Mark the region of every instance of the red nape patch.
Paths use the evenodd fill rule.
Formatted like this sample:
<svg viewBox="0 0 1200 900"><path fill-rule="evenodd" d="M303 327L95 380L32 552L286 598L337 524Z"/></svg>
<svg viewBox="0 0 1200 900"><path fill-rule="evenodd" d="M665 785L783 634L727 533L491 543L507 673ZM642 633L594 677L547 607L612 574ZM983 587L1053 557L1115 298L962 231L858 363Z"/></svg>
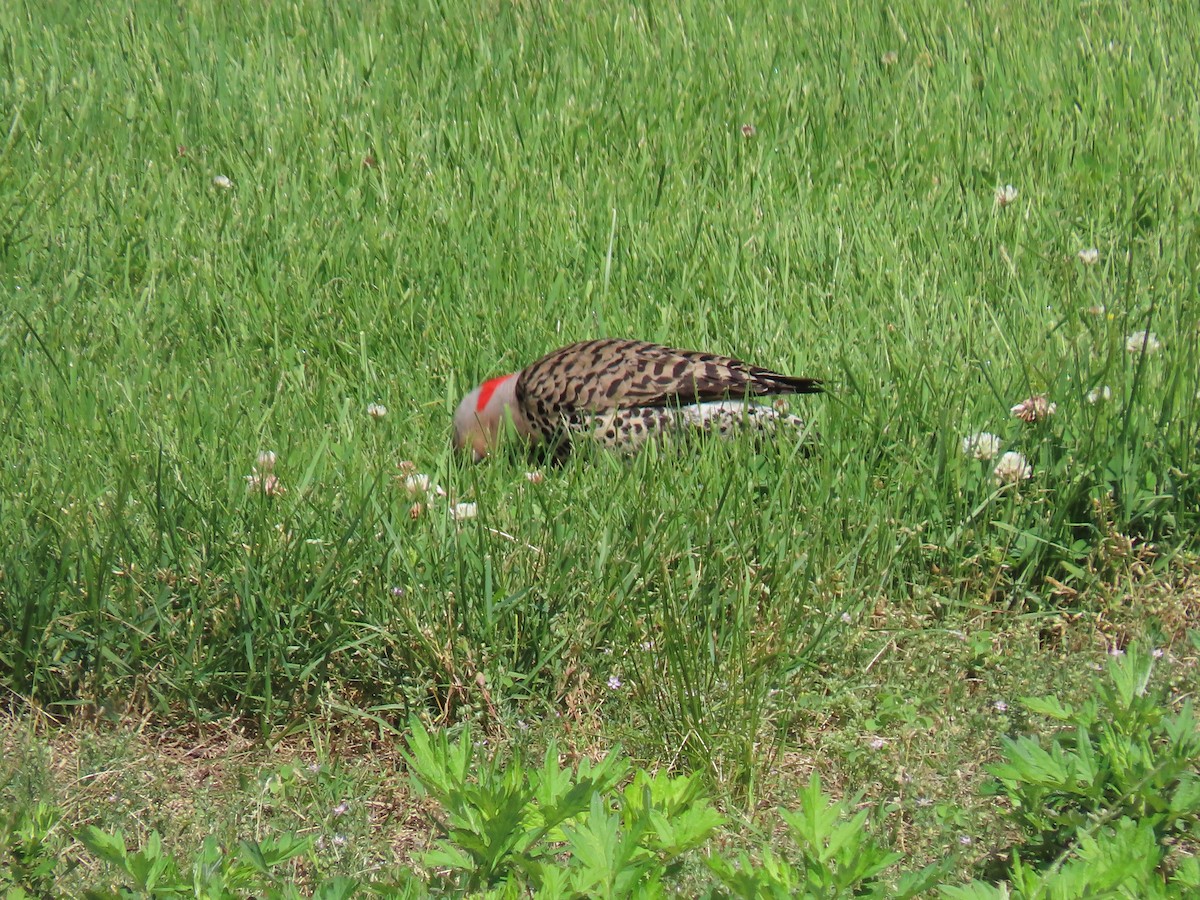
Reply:
<svg viewBox="0 0 1200 900"><path fill-rule="evenodd" d="M491 379L483 383L480 388L480 393L477 401L476 412L482 412L499 386L514 375L510 374Z"/></svg>

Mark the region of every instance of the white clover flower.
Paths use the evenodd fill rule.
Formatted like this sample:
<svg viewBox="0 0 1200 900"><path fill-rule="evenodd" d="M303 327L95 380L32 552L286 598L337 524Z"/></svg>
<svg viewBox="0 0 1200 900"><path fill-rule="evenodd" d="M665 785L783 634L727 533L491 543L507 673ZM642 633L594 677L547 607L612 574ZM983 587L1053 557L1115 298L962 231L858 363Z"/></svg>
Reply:
<svg viewBox="0 0 1200 900"><path fill-rule="evenodd" d="M997 711L1002 713L1008 710L1007 703L1003 700L998 700L993 703L993 708Z"/></svg>
<svg viewBox="0 0 1200 900"><path fill-rule="evenodd" d="M1016 451L1008 451L1001 456L993 472L996 482L1001 486L1014 483L1031 478L1033 473L1032 467L1023 455Z"/></svg>
<svg viewBox="0 0 1200 900"><path fill-rule="evenodd" d="M1080 261L1086 265L1090 266L1096 264L1099 259L1099 251L1095 248L1086 248L1078 251L1077 256Z"/></svg>
<svg viewBox="0 0 1200 900"><path fill-rule="evenodd" d="M541 471L535 470L526 472L524 476L527 481L532 484L541 484L544 480L544 475Z"/></svg>
<svg viewBox="0 0 1200 900"><path fill-rule="evenodd" d="M349 805L348 801L342 800L338 805L333 808L332 813L333 817L340 817L346 814L349 809Z"/></svg>
<svg viewBox="0 0 1200 900"><path fill-rule="evenodd" d="M427 474L419 473L405 476L405 488L411 497L428 493L433 482Z"/></svg>
<svg viewBox="0 0 1200 900"><path fill-rule="evenodd" d="M995 204L999 207L1005 207L1016 201L1019 191L1011 184L1007 184L1002 186L998 186L995 191Z"/></svg>
<svg viewBox="0 0 1200 900"><path fill-rule="evenodd" d="M232 181L226 176L222 174L218 174L213 177L211 182L214 187L224 190L228 190L232 189L233 185Z"/></svg>
<svg viewBox="0 0 1200 900"><path fill-rule="evenodd" d="M405 489L410 497L420 497L429 495L440 496L445 496L445 491L441 486L435 483L429 475L422 473L415 473L405 476L404 483Z"/></svg>
<svg viewBox="0 0 1200 900"><path fill-rule="evenodd" d="M273 471L277 460L276 454L272 451L266 450L258 453L250 475L245 476L248 493L260 493L268 497L280 496L286 492L285 487Z"/></svg>
<svg viewBox="0 0 1200 900"><path fill-rule="evenodd" d="M880 737L875 737L869 742L868 746L874 750L879 750L883 748L886 742Z"/></svg>
<svg viewBox="0 0 1200 900"><path fill-rule="evenodd" d="M1049 401L1047 397L1043 395L1027 398L1011 408L1010 412L1014 416L1028 423L1033 423L1041 421L1054 414L1057 408L1055 403Z"/></svg>
<svg viewBox="0 0 1200 900"><path fill-rule="evenodd" d="M986 432L980 432L963 438L961 444L963 454L974 459L988 461L996 457L999 453L1003 442L999 436Z"/></svg>
<svg viewBox="0 0 1200 900"><path fill-rule="evenodd" d="M1162 345L1155 332L1143 331L1132 332L1127 338L1125 346L1128 353L1139 353L1143 351L1148 355L1158 352Z"/></svg>
<svg viewBox="0 0 1200 900"><path fill-rule="evenodd" d="M372 403L367 406L367 414L372 418L377 420L382 418L387 415L387 407L382 404L376 403Z"/></svg>
<svg viewBox="0 0 1200 900"><path fill-rule="evenodd" d="M246 476L247 491L251 493L259 492L268 497L280 496L286 492L286 488L274 473L261 473L255 470L251 475Z"/></svg>
<svg viewBox="0 0 1200 900"><path fill-rule="evenodd" d="M451 508L450 512L451 518L457 521L474 518L477 516L477 503L457 503Z"/></svg>
<svg viewBox="0 0 1200 900"><path fill-rule="evenodd" d="M848 611L843 611L840 617L840 621L845 624L852 624L853 620L852 617Z"/></svg>
<svg viewBox="0 0 1200 900"><path fill-rule="evenodd" d="M1113 393L1111 387L1107 385L1102 385L1089 390L1086 395L1086 399L1089 404L1095 404L1102 401L1107 401L1111 400Z"/></svg>

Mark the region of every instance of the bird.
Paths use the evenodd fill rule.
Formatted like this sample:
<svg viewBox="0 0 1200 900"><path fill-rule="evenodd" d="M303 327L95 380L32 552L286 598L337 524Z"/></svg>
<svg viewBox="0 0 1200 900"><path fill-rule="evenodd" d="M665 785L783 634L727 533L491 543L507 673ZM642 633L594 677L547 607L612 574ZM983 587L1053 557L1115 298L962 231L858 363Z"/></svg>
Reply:
<svg viewBox="0 0 1200 900"><path fill-rule="evenodd" d="M771 434L782 426L803 433L803 420L753 398L823 392L822 380L785 375L723 355L678 349L639 340L611 338L575 342L552 352L519 371L489 379L466 394L454 414L453 444L457 450L469 452L477 463L496 447L507 422L532 447L542 446L559 463L569 455L572 438L586 436L607 449L631 452L658 437L689 431L726 435L748 429Z"/></svg>

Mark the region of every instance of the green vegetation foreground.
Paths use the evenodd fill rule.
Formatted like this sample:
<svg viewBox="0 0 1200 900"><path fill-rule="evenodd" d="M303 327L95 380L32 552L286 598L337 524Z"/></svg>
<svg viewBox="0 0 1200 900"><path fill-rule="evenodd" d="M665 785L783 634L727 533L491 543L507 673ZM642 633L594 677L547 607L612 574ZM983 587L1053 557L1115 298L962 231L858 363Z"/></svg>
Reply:
<svg viewBox="0 0 1200 900"><path fill-rule="evenodd" d="M900 804L895 840L921 859L939 857L965 833L1000 832L968 775L1031 722L1006 711L1021 694L1083 695L1103 654L1137 639L1165 651L1172 695L1195 689L1193 548L1199 511L1200 23L1186 4L910 3L850 13L839 3L749 5L718 13L705 4L295 4L139 2L122 9L8 2L0 14L0 674L9 707L71 720L79 711L198 727L239 727L275 739L332 725L401 744L411 715L432 725L472 724L506 746L558 737L586 751L620 740L639 765L700 772L738 815L768 830L757 804L792 802L814 765L840 793ZM801 411L821 436L811 456L786 441L654 447L632 460L586 452L535 472L518 453L467 466L450 449L452 411L469 388L574 340L627 337L709 350L825 380L829 395Z"/></svg>

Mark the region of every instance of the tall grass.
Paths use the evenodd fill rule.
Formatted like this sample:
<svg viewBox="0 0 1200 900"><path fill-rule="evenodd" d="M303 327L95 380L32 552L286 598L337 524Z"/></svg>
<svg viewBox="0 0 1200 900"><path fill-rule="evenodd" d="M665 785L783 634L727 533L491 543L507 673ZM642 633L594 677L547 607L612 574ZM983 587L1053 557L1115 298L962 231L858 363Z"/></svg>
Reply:
<svg viewBox="0 0 1200 900"><path fill-rule="evenodd" d="M1048 578L1077 588L1190 545L1197 525L1197 293L1198 27L1185 5L948 4L915 0L866 14L835 4L745 4L718 16L707 4L399 4L372 6L145 2L114 9L11 3L0 10L0 90L8 118L0 151L0 548L0 674L12 695L60 712L80 704L199 717L247 716L266 733L315 715L353 715L389 730L413 712L509 725L555 715L637 731L649 751L749 783L851 624L881 601L955 617L981 605L1046 608ZM448 453L449 413L465 389L572 339L621 334L732 353L833 383L829 396L797 403L822 434L813 457L786 446L697 446L621 460L585 452L535 485L518 455L467 467ZM963 436L990 430L1030 460L1032 479L1000 490L987 464L961 454ZM397 461L412 460L451 493L413 514ZM258 451L275 450L282 495L246 490ZM1039 393L1058 403L1054 416L1032 427L1011 418L1008 407ZM1129 352L1128 336L1155 331L1159 353ZM478 518L451 520L450 501L477 502ZM1019 193L1003 207L994 192L1008 183ZM1104 384L1112 399L1086 402Z"/></svg>

